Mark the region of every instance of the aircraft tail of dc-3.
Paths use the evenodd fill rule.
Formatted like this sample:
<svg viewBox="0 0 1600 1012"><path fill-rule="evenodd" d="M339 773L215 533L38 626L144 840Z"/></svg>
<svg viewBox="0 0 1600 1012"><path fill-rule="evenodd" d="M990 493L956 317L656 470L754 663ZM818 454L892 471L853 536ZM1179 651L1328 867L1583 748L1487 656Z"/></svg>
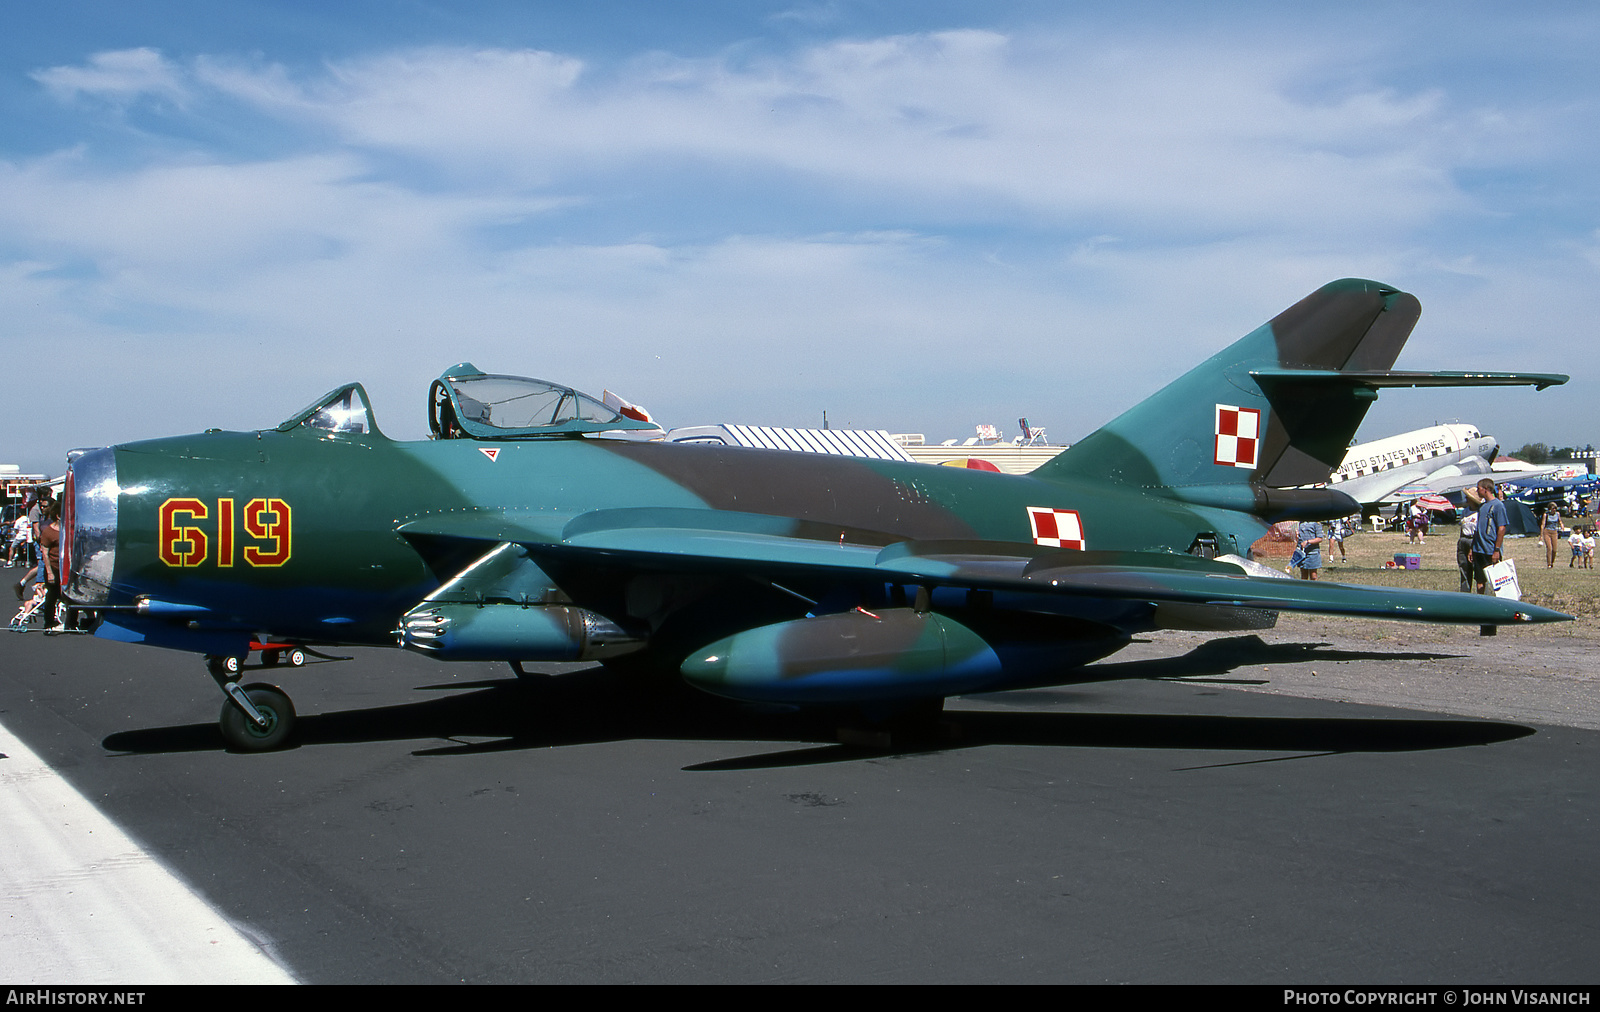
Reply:
<svg viewBox="0 0 1600 1012"><path fill-rule="evenodd" d="M1259 629L1284 610L1486 625L1566 619L1538 606L1490 597L1286 580L1240 557L1272 521L1342 517L1358 507L1338 490L1293 488L1327 480L1379 389L1398 386L1561 384L1561 375L1394 372L1391 368L1421 311L1415 297L1371 281L1347 279L1323 287L1027 476L890 461L612 438L645 425L567 387L455 366L435 381L428 400L434 439L400 443L381 435L359 384L339 388L271 430L195 434L92 450L71 462L66 499L63 587L74 625L107 637L205 654L224 693L222 729L234 748L274 748L289 736L294 708L280 688L238 685L237 661L254 643L395 644L446 660L601 660L656 670L732 700L891 713L966 693L1094 679L1080 668L1152 628Z"/></svg>

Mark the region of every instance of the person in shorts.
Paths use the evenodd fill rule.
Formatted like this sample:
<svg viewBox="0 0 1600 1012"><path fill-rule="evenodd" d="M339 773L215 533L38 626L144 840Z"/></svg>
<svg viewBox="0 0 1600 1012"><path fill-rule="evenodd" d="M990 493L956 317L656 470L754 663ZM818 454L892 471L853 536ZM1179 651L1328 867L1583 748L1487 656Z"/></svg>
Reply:
<svg viewBox="0 0 1600 1012"><path fill-rule="evenodd" d="M1553 568L1556 558L1560 524L1560 512L1555 503L1551 501L1540 514L1540 536L1546 550L1547 568Z"/></svg>
<svg viewBox="0 0 1600 1012"><path fill-rule="evenodd" d="M1464 493L1464 506L1456 549L1459 579L1459 590L1463 593L1472 593L1474 589L1473 545L1477 528L1478 510L1482 504L1476 489L1467 489Z"/></svg>

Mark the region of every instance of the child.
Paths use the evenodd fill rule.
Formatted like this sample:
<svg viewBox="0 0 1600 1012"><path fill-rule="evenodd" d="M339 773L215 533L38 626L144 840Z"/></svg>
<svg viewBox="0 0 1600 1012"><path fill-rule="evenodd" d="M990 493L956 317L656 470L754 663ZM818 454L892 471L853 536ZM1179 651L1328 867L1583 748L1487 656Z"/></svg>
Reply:
<svg viewBox="0 0 1600 1012"><path fill-rule="evenodd" d="M1348 532L1348 518L1334 521L1329 525L1329 539L1338 549L1341 563L1347 561L1344 542ZM1331 550L1328 554L1331 562Z"/></svg>
<svg viewBox="0 0 1600 1012"><path fill-rule="evenodd" d="M1409 543L1420 544L1425 543L1425 538L1428 528L1428 514L1420 505L1420 501L1413 501L1410 506L1408 525Z"/></svg>
<svg viewBox="0 0 1600 1012"><path fill-rule="evenodd" d="M34 584L32 590L24 596L22 605L11 621L11 629L18 631L26 631L28 625L33 619L35 615L42 613L48 594L46 585L42 581Z"/></svg>

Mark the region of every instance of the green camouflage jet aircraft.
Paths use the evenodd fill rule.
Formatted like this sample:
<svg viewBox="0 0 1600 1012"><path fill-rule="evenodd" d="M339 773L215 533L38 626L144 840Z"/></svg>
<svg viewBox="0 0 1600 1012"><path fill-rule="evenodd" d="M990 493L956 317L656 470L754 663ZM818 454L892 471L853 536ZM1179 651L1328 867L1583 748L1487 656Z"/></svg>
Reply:
<svg viewBox="0 0 1600 1012"><path fill-rule="evenodd" d="M205 654L225 694L221 727L235 749L272 749L289 737L295 714L287 695L271 685L239 686L238 668L254 643L398 645L447 660L564 661L592 659L666 672L710 693L740 701L837 708L867 715L936 708L946 696L1094 679L1080 668L1153 628L1262 629L1282 610L1485 625L1567 619L1551 610L1492 597L1289 580L1241 557L1273 521L1344 517L1359 507L1342 492L1317 487L1339 463L1367 409L1382 387L1561 384L1565 375L1391 372L1421 309L1415 297L1371 281L1347 279L1325 286L1027 476L859 458L648 441L629 431L646 427L567 387L458 366L442 374L429 394L433 440L399 443L379 433L361 385L342 386L271 430L199 434L124 444L79 455L68 470L63 567L71 622L100 636Z"/></svg>

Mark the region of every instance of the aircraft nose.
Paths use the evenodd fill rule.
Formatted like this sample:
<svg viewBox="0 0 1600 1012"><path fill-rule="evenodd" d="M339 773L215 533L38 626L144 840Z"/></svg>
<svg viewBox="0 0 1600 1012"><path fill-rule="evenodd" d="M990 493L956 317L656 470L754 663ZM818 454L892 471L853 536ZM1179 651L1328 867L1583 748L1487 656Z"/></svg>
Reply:
<svg viewBox="0 0 1600 1012"><path fill-rule="evenodd" d="M66 576L63 593L72 603L92 605L109 603L117 535L117 510L119 490L114 451L109 447L83 453L69 463L63 498L63 520L62 568Z"/></svg>

